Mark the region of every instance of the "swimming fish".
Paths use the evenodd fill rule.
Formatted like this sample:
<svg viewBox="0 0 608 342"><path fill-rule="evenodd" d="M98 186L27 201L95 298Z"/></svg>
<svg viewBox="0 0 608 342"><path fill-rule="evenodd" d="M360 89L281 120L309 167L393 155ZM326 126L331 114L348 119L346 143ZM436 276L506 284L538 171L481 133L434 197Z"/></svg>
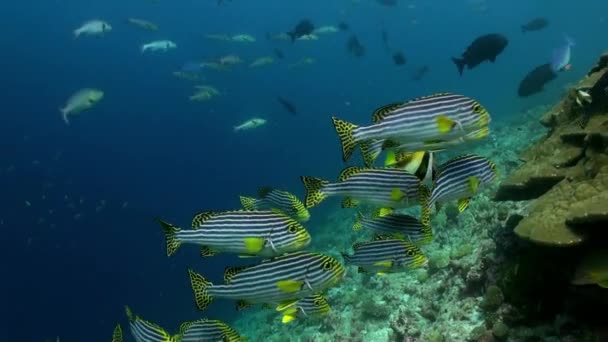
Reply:
<svg viewBox="0 0 608 342"><path fill-rule="evenodd" d="M442 165L438 168L436 178L433 185L429 205L436 203L444 203L451 200L458 199L458 208L461 213L468 207L471 197L478 193L481 189L490 184L497 178L497 172L495 164L483 157L472 154L467 154L453 158Z"/></svg>
<svg viewBox="0 0 608 342"><path fill-rule="evenodd" d="M73 31L74 38L78 38L82 35L91 36L102 36L106 33L112 30L112 26L105 21L101 20L92 20L84 23L78 28Z"/></svg>
<svg viewBox="0 0 608 342"><path fill-rule="evenodd" d="M596 284L602 288L608 289L608 250L604 248L605 249L595 249L588 252L583 256L578 265L571 283L575 285L585 285Z"/></svg>
<svg viewBox="0 0 608 342"><path fill-rule="evenodd" d="M359 272L372 272L380 274L391 273L420 268L426 265L428 260L417 246L408 241L399 239L379 239L374 241L364 242L358 242L353 245L353 255L342 253L346 265L353 265L358 266Z"/></svg>
<svg viewBox="0 0 608 342"><path fill-rule="evenodd" d="M122 342L124 341L123 336L122 329L120 325L121 324L117 324L113 332L112 339L111 341L114 342Z"/></svg>
<svg viewBox="0 0 608 342"><path fill-rule="evenodd" d="M381 147L385 149L397 151L404 154L405 152L412 153L424 151L427 152L437 152L445 150L452 147L479 140L488 137L490 132L489 126L485 125L478 129L472 131L458 138L446 140L441 139L403 143L394 143L394 147L385 143ZM371 159L374 155L367 156L368 149L363 150L365 159ZM376 147L377 142L370 146Z"/></svg>
<svg viewBox="0 0 608 342"><path fill-rule="evenodd" d="M266 57L262 57L258 58L252 62L249 66L250 67L259 67L269 65L274 63L274 58L269 56L264 56Z"/></svg>
<svg viewBox="0 0 608 342"><path fill-rule="evenodd" d="M256 38L248 34L239 34L231 37L231 41L235 42L252 43L256 41Z"/></svg>
<svg viewBox="0 0 608 342"><path fill-rule="evenodd" d="M491 119L489 114L483 106L473 99L462 95L449 93L442 93L414 99L404 103L394 103L383 106L375 110L372 116L373 124L368 126L358 126L332 116L333 123L341 143L344 162L349 159L357 145L361 145L361 151L365 159L370 159L366 155L369 151L369 144L378 140L384 140L383 149L393 147L412 142L423 143L437 141L452 140L463 136L470 132L488 126Z"/></svg>
<svg viewBox="0 0 608 342"><path fill-rule="evenodd" d="M377 235L384 236L389 236L394 239L404 239L412 242L416 244L426 244L431 242L433 238L433 233L430 224L430 210L427 210L426 218L419 220L416 218L405 214L391 213L387 215L365 218L361 213L358 213L357 219L352 229L356 231L362 229L368 229L374 231ZM420 221L427 222L424 224Z"/></svg>
<svg viewBox="0 0 608 342"><path fill-rule="evenodd" d="M261 118L252 118L238 125L233 127L233 129L235 132L252 129L265 125L267 121L265 119Z"/></svg>
<svg viewBox="0 0 608 342"><path fill-rule="evenodd" d="M521 31L524 33L530 31L537 31L543 29L548 26L549 23L547 19L541 17L537 18L536 18L521 26Z"/></svg>
<svg viewBox="0 0 608 342"><path fill-rule="evenodd" d="M402 52L397 52L393 54L392 58L395 65L400 65L398 66L405 65L407 61L407 60L405 56Z"/></svg>
<svg viewBox="0 0 608 342"><path fill-rule="evenodd" d="M213 342L217 341L228 342L243 342L247 340L246 338L242 336L234 329L225 323L219 320L213 320L205 318L195 321L185 322L180 325L180 338L179 342L207 342L205 341Z"/></svg>
<svg viewBox="0 0 608 342"><path fill-rule="evenodd" d="M494 33L483 35L475 39L466 49L460 58L452 58L452 60L457 66L459 74L462 75L465 65L469 70L474 68L485 61L489 61L493 63L498 55L503 51L508 44L508 40L504 35Z"/></svg>
<svg viewBox="0 0 608 342"><path fill-rule="evenodd" d="M147 51L158 51L165 52L171 49L173 49L177 48L177 44L172 41L168 40L157 40L159 41L155 41L141 45L140 49L143 54Z"/></svg>
<svg viewBox="0 0 608 342"><path fill-rule="evenodd" d="M367 168L354 166L345 168L339 175L338 182L333 183L317 178L302 176L301 180L306 190L305 205L309 208L317 205L327 197L336 196L344 197L342 203L342 208L351 208L363 203L373 204L381 207L396 208L407 208L422 201L420 188L423 186L417 177L402 170L387 168Z"/></svg>
<svg viewBox="0 0 608 342"><path fill-rule="evenodd" d="M310 214L302 202L294 195L286 191L274 189L267 187L261 187L258 192L258 198L240 196L240 202L245 210L262 210L277 209L289 216L301 222L305 222L309 220Z"/></svg>
<svg viewBox="0 0 608 342"><path fill-rule="evenodd" d="M546 63L536 67L526 74L526 75L520 82L517 93L519 97L528 97L535 94L542 92L544 90L544 86L551 81L557 78L557 74L553 69L550 63Z"/></svg>
<svg viewBox="0 0 608 342"><path fill-rule="evenodd" d="M287 100L280 96L279 97L278 95L277 100L283 107L286 110L293 115L297 115L297 109L295 105L291 102Z"/></svg>
<svg viewBox="0 0 608 342"><path fill-rule="evenodd" d="M307 246L310 242L311 238L307 230L299 223L278 210L254 211L241 210L215 213L211 212L202 212L194 216L191 230L184 230L162 220L158 219L166 238L167 256L172 256L183 243L202 245L201 256L211 256L221 252L226 252L246 256L256 256L273 257L289 252L300 250Z"/></svg>
<svg viewBox="0 0 608 342"><path fill-rule="evenodd" d="M241 309L253 304L266 303L281 303L277 309L288 306L300 299L316 293L320 293L340 282L344 276L345 270L338 260L332 257L321 254L301 251L283 255L249 267L228 267L224 274L225 284L219 285L213 284L200 275L191 270L189 272L192 287L198 309L203 310L216 298L232 299L237 301L237 309Z"/></svg>
<svg viewBox="0 0 608 342"><path fill-rule="evenodd" d="M164 329L155 323L143 319L138 316L134 316L129 307L124 307L129 320L130 330L133 337L137 342L179 342L179 335L172 336Z"/></svg>
<svg viewBox="0 0 608 342"><path fill-rule="evenodd" d="M287 32L287 33L291 39L292 42L303 36L309 35L313 33L315 27L314 26L311 21L307 19L302 19L291 31Z"/></svg>
<svg viewBox="0 0 608 342"><path fill-rule="evenodd" d="M319 294L314 294L301 299L291 305L281 308L282 320L284 324L291 322L299 317L318 316L327 314L331 309L327 300L325 297Z"/></svg>
<svg viewBox="0 0 608 342"><path fill-rule="evenodd" d="M551 59L551 67L554 72L565 71L569 70L571 67L570 63L571 53L571 48L575 45L574 41L570 38L566 36L564 44L558 48L554 50Z"/></svg>
<svg viewBox="0 0 608 342"><path fill-rule="evenodd" d="M414 152L409 152L388 150L385 161L385 167L391 167L404 170L416 176L424 183L431 181L434 173L434 163L433 152L420 151Z"/></svg>
<svg viewBox="0 0 608 342"><path fill-rule="evenodd" d="M143 19L135 18L128 18L127 21L130 24L139 28L150 31L158 31L158 26L155 24L149 21Z"/></svg>
<svg viewBox="0 0 608 342"><path fill-rule="evenodd" d="M88 88L83 88L72 95L67 101L66 105L59 110L65 123L69 125L69 116L73 116L90 109L103 99L104 95L104 92L98 89Z"/></svg>

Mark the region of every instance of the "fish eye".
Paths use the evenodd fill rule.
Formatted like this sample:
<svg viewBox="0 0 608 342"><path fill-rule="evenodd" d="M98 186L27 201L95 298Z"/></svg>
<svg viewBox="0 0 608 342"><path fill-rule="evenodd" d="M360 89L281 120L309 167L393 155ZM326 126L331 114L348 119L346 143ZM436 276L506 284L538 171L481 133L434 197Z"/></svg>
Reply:
<svg viewBox="0 0 608 342"><path fill-rule="evenodd" d="M331 261L325 261L322 265L322 269L328 271L332 269L332 265Z"/></svg>
<svg viewBox="0 0 608 342"><path fill-rule="evenodd" d="M296 233L299 230L297 225L296 225L293 224L288 226L288 232L294 234L292 233Z"/></svg>
<svg viewBox="0 0 608 342"><path fill-rule="evenodd" d="M414 255L416 254L415 251L413 249L407 249L406 251L406 255L410 257L416 256Z"/></svg>
<svg viewBox="0 0 608 342"><path fill-rule="evenodd" d="M321 306L322 304L321 300L317 299L318 300L314 300L313 304L316 306Z"/></svg>
<svg viewBox="0 0 608 342"><path fill-rule="evenodd" d="M481 104L475 104L472 109L474 113L480 113L482 110L481 106L479 105Z"/></svg>

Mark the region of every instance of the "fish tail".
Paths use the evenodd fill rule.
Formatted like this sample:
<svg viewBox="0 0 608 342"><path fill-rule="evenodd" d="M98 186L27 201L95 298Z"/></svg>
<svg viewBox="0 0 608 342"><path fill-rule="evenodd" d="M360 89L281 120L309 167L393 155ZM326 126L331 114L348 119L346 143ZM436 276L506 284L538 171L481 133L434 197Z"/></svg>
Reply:
<svg viewBox="0 0 608 342"><path fill-rule="evenodd" d="M364 142L360 144L360 148L364 163L367 167L371 167L374 163L374 162L378 155L378 151L373 150L368 142Z"/></svg>
<svg viewBox="0 0 608 342"><path fill-rule="evenodd" d="M65 108L59 108L59 110L61 114L62 118L67 125L69 125L69 121L68 117L69 111L68 113L67 107Z"/></svg>
<svg viewBox="0 0 608 342"><path fill-rule="evenodd" d="M112 342L123 342L123 336L122 329L120 325L121 324L117 324L113 332L112 338Z"/></svg>
<svg viewBox="0 0 608 342"><path fill-rule="evenodd" d="M466 64L464 59L460 58L452 58L452 61L456 64L459 74L462 75L463 73L464 68L465 64Z"/></svg>
<svg viewBox="0 0 608 342"><path fill-rule="evenodd" d="M246 210L255 210L255 205L256 199L254 198L242 196L240 196L240 200L242 207Z"/></svg>
<svg viewBox="0 0 608 342"><path fill-rule="evenodd" d="M352 230L354 231L358 231L362 229L363 225L362 221L363 221L364 218L362 213L358 211L357 216L355 222L353 225Z"/></svg>
<svg viewBox="0 0 608 342"><path fill-rule="evenodd" d="M332 117L333 124L338 135L341 143L343 156L343 161L347 161L352 154L357 144L353 136L353 132L357 127L357 126L348 122L339 119L335 117Z"/></svg>
<svg viewBox="0 0 608 342"><path fill-rule="evenodd" d="M142 54L143 53L145 52L147 48L146 44L144 44L140 46L140 50Z"/></svg>
<svg viewBox="0 0 608 342"><path fill-rule="evenodd" d="M181 245L181 242L177 239L177 234L180 230L180 228L167 222L157 218L157 221L160 225L165 235L166 243L166 250L167 256L173 255Z"/></svg>
<svg viewBox="0 0 608 342"><path fill-rule="evenodd" d="M194 293L195 298L195 302L199 310L204 310L210 305L213 300L211 296L208 292L208 288L213 284L204 278L204 277L190 269L188 271L190 279L192 289Z"/></svg>
<svg viewBox="0 0 608 342"><path fill-rule="evenodd" d="M322 191L324 185L328 184L328 182L324 180L317 178L305 176L301 176L301 180L304 186L306 191L305 200L305 207L309 208L317 205L323 200L328 196Z"/></svg>

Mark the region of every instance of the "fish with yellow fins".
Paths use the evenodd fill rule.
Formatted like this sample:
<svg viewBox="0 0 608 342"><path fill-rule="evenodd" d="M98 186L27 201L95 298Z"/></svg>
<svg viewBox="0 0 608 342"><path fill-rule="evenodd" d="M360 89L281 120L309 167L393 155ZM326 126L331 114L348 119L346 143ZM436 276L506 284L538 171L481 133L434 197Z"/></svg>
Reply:
<svg viewBox="0 0 608 342"><path fill-rule="evenodd" d="M309 212L302 202L294 195L286 191L270 188L272 187L263 187L258 190L258 198L240 196L240 200L242 205L245 210L263 210L276 209L281 211L293 218L301 222L305 222L309 220L310 216Z"/></svg>
<svg viewBox="0 0 608 342"><path fill-rule="evenodd" d="M320 294L315 294L301 299L288 306L281 308L282 319L282 323L286 324L291 322L298 318L314 316L320 316L328 314L331 310L331 308L326 298Z"/></svg>
<svg viewBox="0 0 608 342"><path fill-rule="evenodd" d="M218 320L204 318L196 321L185 322L180 325L180 337L179 342L198 342L211 341L234 342L242 342L247 341L246 337L242 336L233 328L224 322L219 320Z"/></svg>
<svg viewBox="0 0 608 342"><path fill-rule="evenodd" d="M453 200L458 200L458 208L461 213L468 207L471 197L478 193L480 190L489 185L497 178L497 173L496 165L486 158L472 154L467 154L453 158L442 165L438 168L436 177L434 181L428 205L431 206L436 203L441 204Z"/></svg>
<svg viewBox="0 0 608 342"><path fill-rule="evenodd" d="M338 181L334 183L314 177L302 176L301 180L306 190L305 205L309 208L317 205L328 197L335 196L343 197L342 208L351 208L363 203L390 208L405 208L428 201L428 190L417 177L405 171L391 168L380 168L348 167L343 170L339 176Z"/></svg>
<svg viewBox="0 0 608 342"><path fill-rule="evenodd" d="M406 240L378 237L375 240L366 242L358 242L353 245L353 254L342 253L346 265L353 265L358 267L359 272L371 272L379 274L402 272L407 270L416 269L425 266L428 262L428 260L417 246L411 242Z"/></svg>
<svg viewBox="0 0 608 342"><path fill-rule="evenodd" d="M342 147L343 160L347 162L357 146L360 146L364 159L369 160L375 159L366 155L370 153L370 144L382 141L381 150L393 148L402 149L412 143L424 145L456 140L472 132L487 127L490 121L490 116L484 107L476 101L466 96L450 93L440 93L403 102L386 105L375 110L372 116L373 124L368 126L358 126L335 117L332 118L334 126L339 137ZM418 148L409 152L415 152L423 149Z"/></svg>
<svg viewBox="0 0 608 342"><path fill-rule="evenodd" d="M299 223L279 210L254 211L241 210L237 211L217 212L201 212L193 217L192 230L183 230L178 227L159 219L158 220L165 235L167 255L172 256L183 243L201 245L201 257L212 256L221 252L247 256L275 257L286 253L301 250L310 244L311 237L307 230Z"/></svg>
<svg viewBox="0 0 608 342"><path fill-rule="evenodd" d="M266 260L256 265L248 267L227 267L224 274L224 284L213 284L196 272L189 270L191 284L197 306L200 311L208 307L215 298L233 299L237 302L237 309L242 309L255 304L268 304L279 303L276 310L281 311L297 302L298 300L323 291L338 284L343 278L345 274L344 266L333 257L317 253L301 251L283 255L278 257Z"/></svg>
<svg viewBox="0 0 608 342"><path fill-rule="evenodd" d="M141 318L141 317L134 315L129 307L125 307L126 314L129 320L129 325L132 336L138 342L180 342L180 335L171 335L166 330L155 323Z"/></svg>
<svg viewBox="0 0 608 342"><path fill-rule="evenodd" d="M416 244L426 244L431 242L433 238L433 233L430 224L430 210L424 207L421 221L409 215L390 212L384 215L380 210L370 217L365 217L359 212L352 229L356 231L364 229L373 231L377 236L388 236L397 239L404 239L412 242Z"/></svg>

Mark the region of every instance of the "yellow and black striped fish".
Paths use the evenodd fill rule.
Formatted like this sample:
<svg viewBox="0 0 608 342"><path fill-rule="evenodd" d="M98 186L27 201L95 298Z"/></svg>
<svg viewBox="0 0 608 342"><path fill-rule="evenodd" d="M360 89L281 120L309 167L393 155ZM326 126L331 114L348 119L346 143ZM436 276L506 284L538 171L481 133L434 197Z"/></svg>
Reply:
<svg viewBox="0 0 608 342"><path fill-rule="evenodd" d="M440 166L438 170L429 201L429 205L436 203L440 204L457 199L459 211L464 211L469 205L470 198L495 180L497 176L497 172L495 164L483 157L472 154L467 154L452 159Z"/></svg>
<svg viewBox="0 0 608 342"><path fill-rule="evenodd" d="M259 264L248 267L230 267L226 269L224 276L225 284L213 284L200 275L189 269L189 273L196 304L199 309L203 310L216 298L223 298L237 300L237 310L253 304L270 303L282 303L279 305L286 305L297 300L322 291L337 284L343 278L345 271L344 267L334 258L322 254L307 252L296 252L266 260Z"/></svg>
<svg viewBox="0 0 608 342"><path fill-rule="evenodd" d="M353 247L354 254L350 255L344 253L342 254L346 264L358 266L360 272L373 272L378 274L399 272L422 267L426 265L428 260L417 246L408 241L399 239L387 239L379 238L378 240L355 243Z"/></svg>
<svg viewBox="0 0 608 342"><path fill-rule="evenodd" d="M180 333L181 337L179 342L202 342L206 341L213 342L219 341L224 342L240 342L248 340L237 332L237 331L225 323L219 320L213 320L204 318L196 321L182 323L180 327Z"/></svg>
<svg viewBox="0 0 608 342"><path fill-rule="evenodd" d="M124 307L129 320L130 330L133 337L137 342L180 342L180 336L178 335L172 336L164 329L155 323L143 319L133 314L129 307Z"/></svg>
<svg viewBox="0 0 608 342"><path fill-rule="evenodd" d="M471 132L488 126L491 119L487 111L475 100L462 95L449 93L441 93L411 100L405 103L395 103L381 107L374 111L372 125L360 127L342 120L332 117L333 123L342 145L343 160L347 161L357 146L384 141L383 149L413 142L424 143L439 141L448 141L460 138ZM364 158L367 147L363 146Z"/></svg>
<svg viewBox="0 0 608 342"><path fill-rule="evenodd" d="M261 210L278 209L291 217L301 222L305 222L309 220L310 214L302 202L294 195L286 191L274 189L268 187L264 187L259 190L258 195L259 198L241 196L240 199L243 208L247 210Z"/></svg>
<svg viewBox="0 0 608 342"><path fill-rule="evenodd" d="M285 307L277 308L277 310L281 311L282 317L282 323L286 324L300 317L318 316L327 314L332 310L326 298L323 295L315 294L301 299L294 303Z"/></svg>
<svg viewBox="0 0 608 342"><path fill-rule="evenodd" d="M311 237L307 230L298 222L278 210L260 211L241 210L217 213L209 212L203 212L196 215L193 220L193 230L184 230L162 220L158 220L165 234L167 246L167 255L171 256L184 243L202 245L201 256L211 256L221 252L233 253L244 256L254 256L273 257L289 252L297 251L306 247L310 243Z"/></svg>
<svg viewBox="0 0 608 342"><path fill-rule="evenodd" d="M354 207L361 203L365 203L387 208L405 208L420 203L420 193L421 181L415 176L405 171L389 168L376 168L348 167L341 172L338 182L333 183L317 178L304 176L300 177L306 190L305 205L310 208L317 205L326 198L332 196L339 196L343 197L342 207L347 208Z"/></svg>
<svg viewBox="0 0 608 342"><path fill-rule="evenodd" d="M433 238L433 233L430 225L424 225L421 221L414 217L404 214L392 213L382 216L367 218L358 212L358 217L353 226L353 230L368 229L374 231L377 235L384 236L389 236L398 239L405 239L417 244L426 244L431 242Z"/></svg>

